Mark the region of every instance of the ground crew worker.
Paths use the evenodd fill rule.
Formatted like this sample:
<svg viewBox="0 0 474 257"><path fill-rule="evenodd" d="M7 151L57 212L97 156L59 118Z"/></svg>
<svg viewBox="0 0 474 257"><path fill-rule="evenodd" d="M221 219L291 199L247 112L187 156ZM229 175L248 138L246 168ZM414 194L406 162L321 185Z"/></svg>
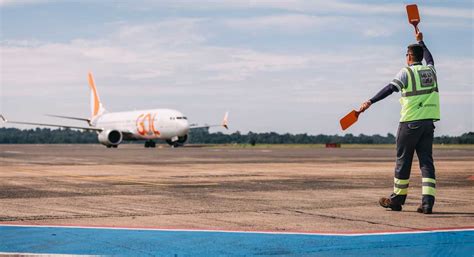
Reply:
<svg viewBox="0 0 474 257"><path fill-rule="evenodd" d="M394 211L401 211L407 196L413 156L416 150L422 175L422 202L416 211L426 214L431 214L435 200L436 186L435 168L433 163L432 150L434 127L434 122L440 119L439 95L436 72L433 59L423 40L423 34L419 31L416 35L417 44L412 44L407 47L406 59L408 66L404 68L396 75L395 79L372 98L361 105L359 111L364 111L376 102L381 100L394 92L401 92L401 117L396 140L397 156L394 180L394 191L389 198L382 197L378 203L385 208L389 208ZM424 58L427 65L421 64Z"/></svg>

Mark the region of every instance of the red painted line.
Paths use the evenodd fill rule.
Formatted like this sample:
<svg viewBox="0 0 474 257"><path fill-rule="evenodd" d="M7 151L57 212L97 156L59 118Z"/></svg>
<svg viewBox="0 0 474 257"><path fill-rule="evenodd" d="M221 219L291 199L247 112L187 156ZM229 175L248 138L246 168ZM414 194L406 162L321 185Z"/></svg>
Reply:
<svg viewBox="0 0 474 257"><path fill-rule="evenodd" d="M467 178L467 180L471 180L474 181L474 175L471 175L471 176Z"/></svg>
<svg viewBox="0 0 474 257"><path fill-rule="evenodd" d="M208 229L194 229L174 228L152 227L126 227L105 225L101 226L95 225L86 226L78 225L48 225L44 224L40 225L36 224L20 224L4 223L0 222L0 225L22 227L46 227L69 228L98 229L103 228L101 229L144 230L169 231L184 232L211 232L234 233L251 233L274 234L286 234L319 235L335 235L346 236L369 235L394 234L415 233L445 232L454 231L459 231L474 230L474 226L458 227L434 228L407 229L405 230L384 230L372 231L350 232L332 232L310 231L283 231L249 230L230 230Z"/></svg>

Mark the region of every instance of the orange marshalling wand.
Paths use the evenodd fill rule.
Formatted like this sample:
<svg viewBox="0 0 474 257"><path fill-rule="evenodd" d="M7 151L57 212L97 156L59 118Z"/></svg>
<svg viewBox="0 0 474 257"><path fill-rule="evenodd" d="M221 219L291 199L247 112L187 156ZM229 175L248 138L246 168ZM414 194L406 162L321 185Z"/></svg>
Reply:
<svg viewBox="0 0 474 257"><path fill-rule="evenodd" d="M408 18L409 23L410 23L414 26L415 30L415 33L419 33L417 32L419 31L417 26L421 20L420 17L417 5L415 4L410 4L412 5L407 5L406 7Z"/></svg>
<svg viewBox="0 0 474 257"><path fill-rule="evenodd" d="M357 122L358 118L360 114L360 112L353 110L350 113L343 117L340 121L340 123L342 130L346 130L348 128L356 122Z"/></svg>

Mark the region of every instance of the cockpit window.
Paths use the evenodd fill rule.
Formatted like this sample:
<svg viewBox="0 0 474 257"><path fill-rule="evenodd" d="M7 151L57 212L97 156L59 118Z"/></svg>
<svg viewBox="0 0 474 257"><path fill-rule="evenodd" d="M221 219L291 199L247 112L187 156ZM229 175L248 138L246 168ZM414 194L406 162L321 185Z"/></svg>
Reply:
<svg viewBox="0 0 474 257"><path fill-rule="evenodd" d="M182 119L187 120L187 117L183 117L185 116L181 117L176 117L176 119Z"/></svg>

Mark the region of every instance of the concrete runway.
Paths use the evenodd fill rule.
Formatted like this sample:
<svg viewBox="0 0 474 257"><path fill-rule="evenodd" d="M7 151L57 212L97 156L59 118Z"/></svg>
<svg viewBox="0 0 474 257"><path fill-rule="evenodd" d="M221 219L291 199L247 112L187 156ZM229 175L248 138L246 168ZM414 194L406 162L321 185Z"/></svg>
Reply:
<svg viewBox="0 0 474 257"><path fill-rule="evenodd" d="M212 230L352 233L390 231L414 231L444 228L474 227L474 170L474 147L436 148L434 152L438 179L436 204L432 215L417 214L416 209L421 200L421 180L417 161L413 165L408 200L402 212L394 212L378 207L378 197L387 196L392 192L393 170L395 155L394 147L379 148L367 147L328 149L317 147L275 147L263 148L213 147L197 147L144 149L142 145L122 145L117 149L107 149L99 145L0 145L0 224L32 224L136 227L174 229L199 229Z"/></svg>

